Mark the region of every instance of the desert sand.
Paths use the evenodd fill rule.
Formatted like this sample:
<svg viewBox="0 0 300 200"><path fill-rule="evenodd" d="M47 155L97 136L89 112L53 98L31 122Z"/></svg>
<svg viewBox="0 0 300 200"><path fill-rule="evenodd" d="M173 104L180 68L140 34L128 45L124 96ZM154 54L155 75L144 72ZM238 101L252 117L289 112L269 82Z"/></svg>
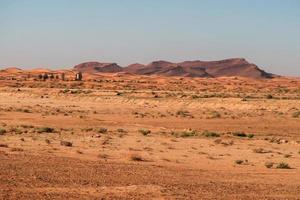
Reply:
<svg viewBox="0 0 300 200"><path fill-rule="evenodd" d="M65 72L68 80L38 80L34 77L41 71L21 72L15 68L1 73L0 86L0 199L300 199L300 79L283 77L259 80L235 77L203 78L144 76L121 74L84 74L83 81L73 81L74 72Z"/></svg>

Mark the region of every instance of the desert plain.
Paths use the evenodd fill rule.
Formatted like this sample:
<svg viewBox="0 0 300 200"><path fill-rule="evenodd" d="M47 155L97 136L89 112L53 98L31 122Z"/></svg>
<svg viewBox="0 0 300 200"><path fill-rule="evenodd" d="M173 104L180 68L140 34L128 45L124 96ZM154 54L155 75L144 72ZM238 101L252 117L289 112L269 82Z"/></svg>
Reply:
<svg viewBox="0 0 300 200"><path fill-rule="evenodd" d="M270 79L252 79L237 77L201 78L148 76L100 73L93 76L83 74L83 81L41 80L14 75L18 78L0 79L0 199L300 199L300 78L278 77Z"/></svg>

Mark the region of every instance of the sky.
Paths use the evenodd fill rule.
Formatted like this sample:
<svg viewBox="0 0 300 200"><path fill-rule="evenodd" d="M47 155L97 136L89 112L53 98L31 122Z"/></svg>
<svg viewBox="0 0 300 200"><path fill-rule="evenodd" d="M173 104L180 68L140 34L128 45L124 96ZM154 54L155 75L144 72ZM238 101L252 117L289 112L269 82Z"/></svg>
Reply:
<svg viewBox="0 0 300 200"><path fill-rule="evenodd" d="M254 63L266 71L277 74L295 76L300 76L300 0L49 0L0 0L0 67L15 66L26 69L43 67L52 69L69 68L86 61L115 62L122 66L134 63L141 63L146 64L155 60L165 60L176 62L187 60L217 60L240 57L245 58L250 62Z"/></svg>

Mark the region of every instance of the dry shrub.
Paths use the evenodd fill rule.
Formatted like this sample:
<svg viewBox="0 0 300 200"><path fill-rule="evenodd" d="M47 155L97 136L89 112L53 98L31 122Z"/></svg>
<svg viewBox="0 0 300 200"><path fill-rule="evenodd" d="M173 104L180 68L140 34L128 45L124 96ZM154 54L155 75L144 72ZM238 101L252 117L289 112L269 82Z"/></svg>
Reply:
<svg viewBox="0 0 300 200"><path fill-rule="evenodd" d="M146 161L145 160L144 158L141 158L143 157L137 154L133 154L130 156L130 160L138 162L142 161Z"/></svg>
<svg viewBox="0 0 300 200"><path fill-rule="evenodd" d="M62 146L71 147L73 146L72 142L66 141L61 141L60 143Z"/></svg>
<svg viewBox="0 0 300 200"><path fill-rule="evenodd" d="M21 148L15 147L10 149L12 150L10 151L16 152L20 152L25 151Z"/></svg>

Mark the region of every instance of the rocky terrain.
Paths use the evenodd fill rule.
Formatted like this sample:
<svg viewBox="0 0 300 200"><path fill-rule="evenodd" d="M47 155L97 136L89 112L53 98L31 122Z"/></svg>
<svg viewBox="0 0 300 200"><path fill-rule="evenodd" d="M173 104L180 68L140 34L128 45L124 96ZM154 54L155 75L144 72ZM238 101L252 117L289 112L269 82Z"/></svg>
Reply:
<svg viewBox="0 0 300 200"><path fill-rule="evenodd" d="M187 61L179 63L175 63L164 61L154 61L147 65L139 64L132 64L126 67L121 67L115 63L110 63L88 62L77 65L74 68L74 70L86 73L108 72L112 73L119 72L127 72L132 74L143 75L151 75L172 76L195 77L205 77L209 78L218 77L225 77L236 76L252 78L271 78L273 75L264 71L260 69L254 64L250 63L244 59L240 58L236 58L234 59L229 59L218 61Z"/></svg>

